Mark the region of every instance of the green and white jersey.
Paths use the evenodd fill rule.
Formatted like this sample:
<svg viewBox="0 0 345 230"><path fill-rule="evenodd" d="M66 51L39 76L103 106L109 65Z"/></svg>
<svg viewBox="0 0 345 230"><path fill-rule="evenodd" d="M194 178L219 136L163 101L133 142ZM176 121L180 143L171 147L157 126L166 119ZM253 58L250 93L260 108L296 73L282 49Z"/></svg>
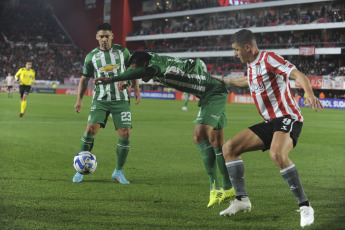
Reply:
<svg viewBox="0 0 345 230"><path fill-rule="evenodd" d="M98 48L96 48L93 50L86 56L84 64L83 73L84 76L92 78L107 77L113 77L117 75L126 71L126 66L128 63L130 56L128 49L120 45L112 44L111 49L107 51L103 51ZM121 93L117 87L117 82L111 84L105 85L99 85L95 86L93 97L93 100L102 101L129 101L129 93L128 89L122 91Z"/></svg>
<svg viewBox="0 0 345 230"><path fill-rule="evenodd" d="M174 88L180 91L192 94L201 99L207 94L212 93L222 93L227 92L224 86L218 81L214 79L207 74L207 70L206 66L203 61L198 58L194 60L192 59L169 57L171 56L161 56L157 54L152 52L148 52L152 57L149 62L149 66L158 66L162 72L158 76L154 76L153 79L154 81L158 81L168 87Z"/></svg>

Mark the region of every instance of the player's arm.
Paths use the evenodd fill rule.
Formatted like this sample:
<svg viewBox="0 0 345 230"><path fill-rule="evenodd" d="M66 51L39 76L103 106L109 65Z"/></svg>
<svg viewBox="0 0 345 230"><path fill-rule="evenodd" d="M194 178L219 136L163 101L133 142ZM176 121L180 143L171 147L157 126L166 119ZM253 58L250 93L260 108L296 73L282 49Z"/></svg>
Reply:
<svg viewBox="0 0 345 230"><path fill-rule="evenodd" d="M240 87L248 87L248 77L246 76L243 77L234 79L219 79L221 78L211 77L219 81L225 85L230 85Z"/></svg>
<svg viewBox="0 0 345 230"><path fill-rule="evenodd" d="M34 84L35 85L36 85L35 76L35 71L33 71L32 81Z"/></svg>
<svg viewBox="0 0 345 230"><path fill-rule="evenodd" d="M80 112L82 105L82 99L87 89L88 83L88 82L90 78L85 76L82 76L79 83L78 88L77 101L74 107L76 112Z"/></svg>
<svg viewBox="0 0 345 230"><path fill-rule="evenodd" d="M116 76L110 78L104 77L100 77L94 80L96 85L104 84L108 84L119 81L131 80L143 78L151 78L154 76L159 74L160 72L160 68L157 66L152 66L148 67L141 67L134 69L130 69L123 73Z"/></svg>
<svg viewBox="0 0 345 230"><path fill-rule="evenodd" d="M234 79L225 79L229 82L227 83L234 86L243 87L249 87L248 82L248 77L246 76L243 77Z"/></svg>
<svg viewBox="0 0 345 230"><path fill-rule="evenodd" d="M304 90L306 95L306 99L305 99L308 105L314 109L312 110L318 111L317 107L320 108L321 112L323 109L323 107L321 103L317 97L316 98L313 92L309 81L305 75L296 69L293 69L291 72L289 77L294 80L301 85Z"/></svg>
<svg viewBox="0 0 345 230"><path fill-rule="evenodd" d="M21 69L19 69L15 75L14 77L16 81L20 81L20 77L19 76L21 72Z"/></svg>

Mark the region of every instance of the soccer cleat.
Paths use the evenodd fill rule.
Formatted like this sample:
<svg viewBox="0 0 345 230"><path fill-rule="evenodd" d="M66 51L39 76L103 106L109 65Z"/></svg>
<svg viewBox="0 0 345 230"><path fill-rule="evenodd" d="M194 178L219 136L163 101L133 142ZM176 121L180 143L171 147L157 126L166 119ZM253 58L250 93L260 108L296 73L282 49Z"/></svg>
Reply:
<svg viewBox="0 0 345 230"><path fill-rule="evenodd" d="M186 106L183 106L182 109L182 111L187 111L188 110Z"/></svg>
<svg viewBox="0 0 345 230"><path fill-rule="evenodd" d="M125 178L124 173L122 170L118 170L116 168L113 174L112 173L112 178L122 184L130 184L130 182Z"/></svg>
<svg viewBox="0 0 345 230"><path fill-rule="evenodd" d="M212 189L210 192L209 202L207 206L208 208L210 207L214 207L215 204L219 204L220 202L220 200L222 196L222 191L219 189Z"/></svg>
<svg viewBox="0 0 345 230"><path fill-rule="evenodd" d="M81 174L77 172L74 176L72 181L78 183L80 183L83 179L83 174Z"/></svg>
<svg viewBox="0 0 345 230"><path fill-rule="evenodd" d="M242 197L241 200L236 199L232 201L230 201L230 206L225 210L224 210L221 212L220 213L221 216L229 216L234 215L239 212L250 212L251 210L251 203L248 197Z"/></svg>
<svg viewBox="0 0 345 230"><path fill-rule="evenodd" d="M312 207L310 206L303 206L299 208L301 209L296 211L300 212L301 218L301 219L300 223L301 227L310 226L314 221L314 211Z"/></svg>
<svg viewBox="0 0 345 230"><path fill-rule="evenodd" d="M20 113L19 116L21 118L25 115L22 113Z"/></svg>
<svg viewBox="0 0 345 230"><path fill-rule="evenodd" d="M237 196L236 195L234 188L233 188L226 190L222 189L222 195L221 193L220 203L222 203L232 198L233 197Z"/></svg>

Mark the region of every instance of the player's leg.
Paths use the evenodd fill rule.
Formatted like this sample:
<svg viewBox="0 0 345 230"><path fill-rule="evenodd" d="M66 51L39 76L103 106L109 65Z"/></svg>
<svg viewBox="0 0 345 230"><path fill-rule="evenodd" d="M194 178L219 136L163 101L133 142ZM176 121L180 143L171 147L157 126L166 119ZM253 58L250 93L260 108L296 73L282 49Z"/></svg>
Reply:
<svg viewBox="0 0 345 230"><path fill-rule="evenodd" d="M26 110L27 104L27 98L30 92L31 88L31 86L24 86L24 93L22 98L21 107L21 112L22 116L21 117L23 116Z"/></svg>
<svg viewBox="0 0 345 230"><path fill-rule="evenodd" d="M224 130L222 129L212 129L210 135L209 133L209 138L210 142L213 147L216 157L216 162L222 178L222 196L219 202L223 202L235 196L235 192L233 187L232 186L228 173L225 163L224 157L222 151L222 146L224 142Z"/></svg>
<svg viewBox="0 0 345 230"><path fill-rule="evenodd" d="M185 99L184 105L183 105L182 109L183 111L187 111L188 110L187 107L189 100L189 98L190 94L188 93L184 93Z"/></svg>
<svg viewBox="0 0 345 230"><path fill-rule="evenodd" d="M20 111L19 117L20 117L22 118L24 114L24 112L22 112L23 110L23 100L25 91L25 87L24 85L20 85L19 87L20 97L20 109L21 113Z"/></svg>
<svg viewBox="0 0 345 230"><path fill-rule="evenodd" d="M288 127L291 132L276 131L273 135L270 151L270 156L274 163L280 168L280 172L283 178L296 198L301 212L301 221L300 223L302 227L310 225L314 222L314 210L310 205L308 200L304 192L297 169L293 162L289 159L288 155L293 148L296 143L297 143L297 139L301 130L301 124L294 124L292 128ZM285 123L292 120L286 118Z"/></svg>
<svg viewBox="0 0 345 230"><path fill-rule="evenodd" d="M27 98L28 94L26 91L23 96L21 108L21 113L24 114L27 106Z"/></svg>
<svg viewBox="0 0 345 230"><path fill-rule="evenodd" d="M13 87L12 85L9 89L10 97L11 98L12 98L13 92Z"/></svg>
<svg viewBox="0 0 345 230"><path fill-rule="evenodd" d="M210 199L207 207L212 207L220 202L221 192L217 175L216 157L214 151L213 147L209 141L209 133L212 133L213 127L208 125L200 124L196 124L194 131L194 141L201 154L202 160L207 174L209 179L210 193Z"/></svg>
<svg viewBox="0 0 345 230"><path fill-rule="evenodd" d="M88 123L85 131L81 139L80 151L87 151L91 152L94 142L94 137L98 132L98 131L101 126L100 124L96 123L90 123L89 125ZM83 174L81 174L77 172L74 176L72 180L74 182L80 183L83 179Z"/></svg>
<svg viewBox="0 0 345 230"><path fill-rule="evenodd" d="M208 150L209 152L209 158L212 159L212 165L215 178L217 182L217 162L222 158L221 154L217 156L215 154L221 152L220 149L224 141L223 130L227 123L225 112L225 107L228 96L226 92L221 92L224 90L222 87L214 86L205 96L204 98L199 101L200 106L200 111L197 118L195 122L196 126L196 132L194 132L194 137L195 143L198 143L198 135L201 136L200 141L207 139L211 146L212 150ZM230 187L231 189L231 184L226 174L224 178L223 168L220 168L223 180L223 186ZM218 202L222 202L223 192L221 192L221 196L218 198ZM198 132L198 125L202 125L202 129ZM227 179L229 183L224 183Z"/></svg>
<svg viewBox="0 0 345 230"><path fill-rule="evenodd" d="M90 151L90 153L92 149L94 144L94 138L95 136L98 132L101 127L101 124L97 123L89 123L88 125L87 123L86 129L81 139L81 145L80 151Z"/></svg>
<svg viewBox="0 0 345 230"><path fill-rule="evenodd" d="M87 123L85 131L81 139L80 146L80 151L90 151L91 153L94 143L94 138L95 136L98 132L101 127L105 127L109 113L106 110L102 105L96 101L94 101L92 105L89 114ZM72 181L78 183L82 181L83 179L83 175L77 172L74 176Z"/></svg>
<svg viewBox="0 0 345 230"><path fill-rule="evenodd" d="M115 181L115 179L118 181L122 184L130 184L130 182L125 178L123 170L129 151L130 145L130 135L131 129L129 128L119 128L118 130L119 138L117 146L117 158L116 167L112 176Z"/></svg>
<svg viewBox="0 0 345 230"><path fill-rule="evenodd" d="M119 135L119 138L116 151L117 155L116 167L112 175L112 178L122 184L131 184L125 177L123 170L125 164L129 153L130 145L130 137L132 125L131 120L131 110L128 102L117 102L112 106L111 111L115 127Z"/></svg>
<svg viewBox="0 0 345 230"><path fill-rule="evenodd" d="M266 147L263 142L251 129L245 129L226 142L223 146L223 153L226 163L227 170L232 184L234 188L236 195L236 199L230 202L230 206L219 214L226 216L233 215L241 211L245 212L251 210L251 203L247 195L244 178L244 166L241 155L242 153L252 151L263 149Z"/></svg>

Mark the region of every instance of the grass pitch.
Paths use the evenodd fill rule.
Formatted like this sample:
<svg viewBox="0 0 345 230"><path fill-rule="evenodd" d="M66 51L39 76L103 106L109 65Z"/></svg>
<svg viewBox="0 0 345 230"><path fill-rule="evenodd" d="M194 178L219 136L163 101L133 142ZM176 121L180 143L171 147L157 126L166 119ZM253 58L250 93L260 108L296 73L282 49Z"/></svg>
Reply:
<svg viewBox="0 0 345 230"><path fill-rule="evenodd" d="M122 185L113 181L111 177L116 161L116 147L118 136L110 119L106 128L101 130L96 137L93 152L98 158L98 167L94 173L85 177L82 183L76 184L71 181L75 172L72 164L74 155L79 152L81 137L84 131L92 97L85 96L81 114L75 113L73 107L77 96L29 94L27 112L23 118L18 117L20 107L18 93L10 100L4 92L0 96L0 171L0 229L242 229L300 229L297 202L267 152L258 151L244 154L245 176L248 191L253 207L251 213L240 213L230 217L219 217L219 212L227 208L228 202L210 209L206 208L209 194L208 181L199 153L193 142L193 128L198 109L196 102L189 102L187 113L180 110L184 102L178 101L144 99L139 105L132 105L132 114L133 124L130 153L124 170L131 185ZM315 223L307 229L345 229L345 180L345 159L344 150L345 110L327 110L317 113L308 108L302 108L305 121L297 147L290 153L290 157L297 167L306 193L315 211ZM225 130L225 139L227 140L241 130L262 120L254 105L227 104L228 125Z"/></svg>

